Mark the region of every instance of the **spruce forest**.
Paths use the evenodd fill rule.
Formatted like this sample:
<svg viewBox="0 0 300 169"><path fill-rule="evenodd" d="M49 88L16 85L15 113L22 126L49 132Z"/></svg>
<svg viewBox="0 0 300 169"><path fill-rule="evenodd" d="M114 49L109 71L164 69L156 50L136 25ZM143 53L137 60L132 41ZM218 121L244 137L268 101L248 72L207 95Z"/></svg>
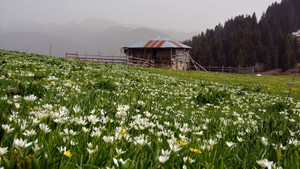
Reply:
<svg viewBox="0 0 300 169"><path fill-rule="evenodd" d="M208 29L204 32L183 42L192 47L191 56L199 63L206 66L239 66L244 67L253 66L257 64L263 65L263 71L280 68L285 71L291 68L295 67L296 63L300 61L300 57L298 49L297 39L290 34L300 29L300 0L282 0L281 4L276 2L270 5L259 21L258 20L254 12L252 16L248 15L241 15L230 19L223 25L219 24L213 29Z"/></svg>

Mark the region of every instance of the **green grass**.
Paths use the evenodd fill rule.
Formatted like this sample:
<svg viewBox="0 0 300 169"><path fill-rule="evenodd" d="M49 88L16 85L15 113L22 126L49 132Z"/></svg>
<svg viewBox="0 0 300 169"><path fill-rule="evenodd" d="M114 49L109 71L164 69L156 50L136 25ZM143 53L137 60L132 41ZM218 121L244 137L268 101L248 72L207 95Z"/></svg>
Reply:
<svg viewBox="0 0 300 169"><path fill-rule="evenodd" d="M292 89L292 100L286 101L287 92L291 76L257 76L185 71L177 71L162 69L150 69L70 60L39 55L5 51L0 51L0 167L9 168L191 168L263 168L267 166L290 168L299 168L300 141L300 112L299 91L299 77L296 77Z"/></svg>
<svg viewBox="0 0 300 169"><path fill-rule="evenodd" d="M276 95L280 95L282 97L287 97L290 89L290 85L291 87L291 96L296 102L300 102L300 76L289 75L273 76L258 76L238 74L221 73L213 72L209 72L185 71L172 70L160 69L147 69L143 68L139 70L143 70L149 72L161 74L167 76L176 77L187 80L191 80L196 79L210 81L225 84L244 87L246 89L258 90L258 91ZM292 80L295 76L292 86L291 85Z"/></svg>

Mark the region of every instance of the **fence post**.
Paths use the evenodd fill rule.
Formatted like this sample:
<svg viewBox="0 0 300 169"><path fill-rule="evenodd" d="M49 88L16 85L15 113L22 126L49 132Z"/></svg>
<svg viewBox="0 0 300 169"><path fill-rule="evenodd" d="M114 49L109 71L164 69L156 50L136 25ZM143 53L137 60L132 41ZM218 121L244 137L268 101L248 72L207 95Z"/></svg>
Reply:
<svg viewBox="0 0 300 169"><path fill-rule="evenodd" d="M101 62L101 54L99 50L99 62Z"/></svg>
<svg viewBox="0 0 300 169"><path fill-rule="evenodd" d="M224 65L222 65L222 74L224 71Z"/></svg>

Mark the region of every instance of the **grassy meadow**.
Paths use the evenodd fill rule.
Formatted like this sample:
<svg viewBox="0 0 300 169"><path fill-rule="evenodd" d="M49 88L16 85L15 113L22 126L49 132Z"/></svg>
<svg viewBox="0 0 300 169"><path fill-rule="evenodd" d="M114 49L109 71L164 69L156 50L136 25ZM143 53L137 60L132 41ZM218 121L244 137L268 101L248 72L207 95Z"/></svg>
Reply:
<svg viewBox="0 0 300 169"><path fill-rule="evenodd" d="M33 54L4 51L0 51L0 168L111 168L204 168L288 168L293 169L300 168L300 80L299 76L295 78L292 84L291 97L286 101L291 82L293 76L257 76L158 69L150 69L70 60Z"/></svg>

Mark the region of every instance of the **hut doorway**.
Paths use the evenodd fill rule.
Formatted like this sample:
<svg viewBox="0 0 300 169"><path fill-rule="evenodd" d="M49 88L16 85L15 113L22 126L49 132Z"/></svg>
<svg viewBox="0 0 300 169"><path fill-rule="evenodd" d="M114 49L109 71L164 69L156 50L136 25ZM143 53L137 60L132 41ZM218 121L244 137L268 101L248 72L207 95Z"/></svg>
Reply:
<svg viewBox="0 0 300 169"><path fill-rule="evenodd" d="M156 60L157 53L157 49L153 49L152 52L152 59L155 60Z"/></svg>

